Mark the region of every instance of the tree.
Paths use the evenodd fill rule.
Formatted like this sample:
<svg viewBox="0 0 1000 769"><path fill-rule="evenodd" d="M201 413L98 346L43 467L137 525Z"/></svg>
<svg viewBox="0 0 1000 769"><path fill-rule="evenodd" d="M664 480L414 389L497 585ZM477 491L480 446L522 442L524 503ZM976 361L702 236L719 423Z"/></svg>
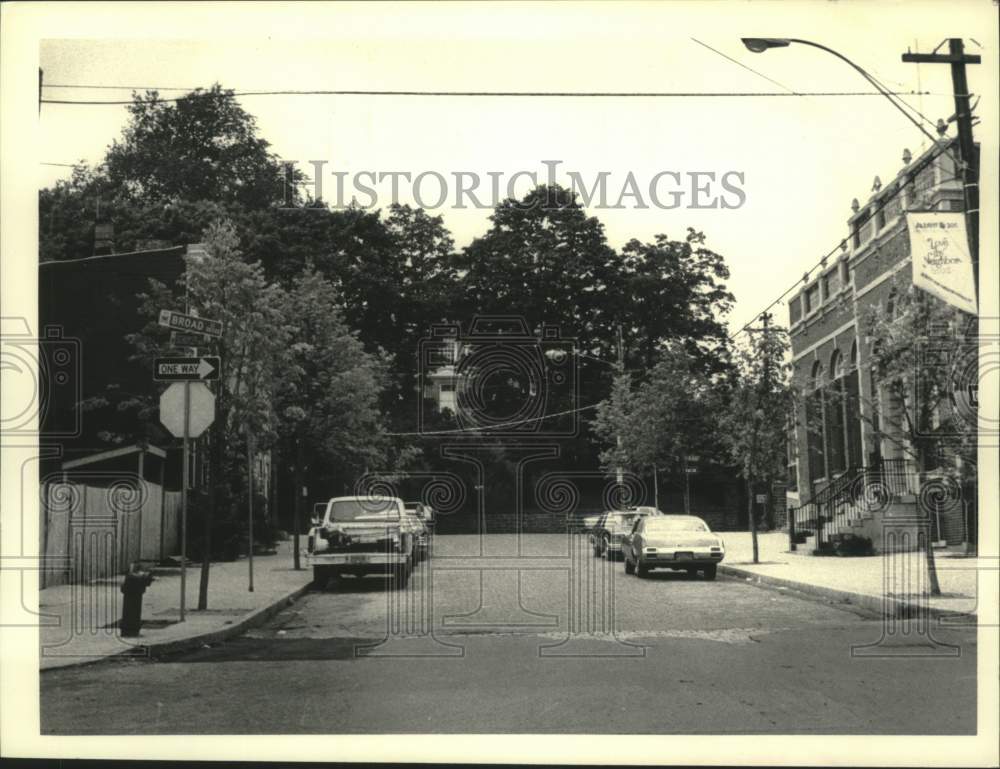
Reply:
<svg viewBox="0 0 1000 769"><path fill-rule="evenodd" d="M575 339L581 349L596 354L613 354L616 318L611 315L612 306L605 300L609 292L619 292L620 258L607 244L603 226L596 218L587 216L574 193L558 186L541 186L529 192L522 200L507 199L498 204L490 218L493 225L486 234L474 240L457 259L459 269L464 273L461 278L462 309L467 317L475 313L525 316L533 330L546 323L558 325L563 335Z"/></svg>
<svg viewBox="0 0 1000 769"><path fill-rule="evenodd" d="M293 532L295 567L299 567L299 538L301 494L307 456L314 467L329 468L319 476L328 480L339 474L341 478L359 474L365 468L382 464L391 453L378 405L387 367L386 359L366 353L356 334L350 331L342 318L342 299L334 285L308 265L293 281L285 297L283 310L291 328L290 343L280 383L276 388L274 403L286 452L294 465L295 497Z"/></svg>
<svg viewBox="0 0 1000 769"><path fill-rule="evenodd" d="M976 424L956 409L952 397L962 375L969 372L957 371L951 364L957 353L969 345L962 336L975 320L912 285L897 281L891 290L894 297L886 306L873 305L866 316L867 334L872 341L872 373L886 395L885 403L895 405L893 412L878 414L876 440L888 439L900 446L915 461L921 490L930 476L949 478L956 487L959 481L976 476ZM929 525L923 538L931 594L940 595ZM930 517L930 510L922 509L922 513ZM920 508L926 507L920 494Z"/></svg>
<svg viewBox="0 0 1000 769"><path fill-rule="evenodd" d="M786 331L769 325L770 316L764 314L762 329L748 329L749 341L736 352L736 366L725 387L721 391L717 407L720 415L720 434L733 462L741 468L748 495L748 515L753 547L753 560L756 564L759 559L756 519L754 513L754 484L758 479L766 482L769 488L779 468L785 462L787 437L785 427L788 414L792 413L793 392L788 383L789 367L785 357L789 348Z"/></svg>
<svg viewBox="0 0 1000 769"><path fill-rule="evenodd" d="M623 288L617 315L628 320L625 326L626 345L635 350L639 365L649 372L654 366L660 346L667 340L675 346L680 345L709 370L719 373L726 368L728 335L723 321L735 300L723 281L728 280L729 272L722 256L705 247L706 235L689 228L684 240L671 240L664 234L657 235L652 243L630 240L623 249Z"/></svg>
<svg viewBox="0 0 1000 769"><path fill-rule="evenodd" d="M644 381L634 388L628 375L616 377L610 398L600 404L595 421L595 433L610 447L601 454L602 467L609 470L618 467L626 467L637 471L650 466L655 474L662 468L673 468L685 474L685 512L690 514L690 496L687 490L687 458L693 454L715 454L719 449L713 445L713 437L716 433L714 413L710 406L714 383L697 362L679 343L660 351L658 360Z"/></svg>
<svg viewBox="0 0 1000 769"><path fill-rule="evenodd" d="M161 309L171 309L217 320L223 324L223 337L206 344L207 350L221 357L221 374L215 388L216 413L209 435L210 466L209 501L205 512L198 608L206 610L215 516L229 532L237 532L237 498L232 487L241 475L243 437L253 432L259 446L265 447L275 436L275 417L272 406L278 375L284 367L291 330L284 317L287 306L282 288L267 281L259 264L244 261L234 226L225 221L212 224L204 234L205 256L186 256L185 280L171 292L155 281L142 309L150 321L142 331L129 337L136 348L136 357L151 366L153 358L171 351L169 332L157 325L155 319Z"/></svg>
<svg viewBox="0 0 1000 769"><path fill-rule="evenodd" d="M285 197L285 169L269 148L269 143L257 134L256 120L239 105L232 90L224 89L217 83L207 90L197 89L173 102L161 99L155 90L133 95L133 103L127 107L131 119L120 139L113 142L105 157L105 172L110 187L132 202L161 202L177 200L208 200L223 204L236 203L249 208L263 208L281 204Z"/></svg>

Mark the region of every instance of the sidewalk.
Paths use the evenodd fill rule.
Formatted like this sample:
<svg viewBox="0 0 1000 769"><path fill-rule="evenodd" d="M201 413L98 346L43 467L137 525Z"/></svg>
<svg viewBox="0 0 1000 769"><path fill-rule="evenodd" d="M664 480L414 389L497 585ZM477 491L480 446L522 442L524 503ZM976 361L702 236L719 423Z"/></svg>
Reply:
<svg viewBox="0 0 1000 769"><path fill-rule="evenodd" d="M997 559L959 557L963 554L956 549L935 551L937 573L942 595L921 600L920 593L926 583L925 553L909 552L886 557L880 555L861 557L814 556L806 545L800 545L796 552L790 552L787 533L775 532L759 534L759 564L752 564L752 541L749 532L719 532L726 544L726 557L719 570L724 573L779 587L793 589L839 602L850 602L878 612L887 609L902 609L918 601L934 615L957 614L975 614L977 610L977 577L980 570L996 579L998 566Z"/></svg>
<svg viewBox="0 0 1000 769"><path fill-rule="evenodd" d="M139 638L122 638L115 624L120 619L123 597L120 591L122 576L85 585L63 585L40 591L41 635L40 666L42 670L97 661L114 655L145 656L151 651L163 652L214 641L237 634L266 618L302 593L312 580L310 570L293 570L291 542L279 542L276 555L254 556L254 592L248 592L248 563L245 558L232 562L213 562L210 572L207 611L197 611L200 565L189 564L186 577L186 620L179 623L180 568L156 568L154 580L143 596L142 628Z"/></svg>

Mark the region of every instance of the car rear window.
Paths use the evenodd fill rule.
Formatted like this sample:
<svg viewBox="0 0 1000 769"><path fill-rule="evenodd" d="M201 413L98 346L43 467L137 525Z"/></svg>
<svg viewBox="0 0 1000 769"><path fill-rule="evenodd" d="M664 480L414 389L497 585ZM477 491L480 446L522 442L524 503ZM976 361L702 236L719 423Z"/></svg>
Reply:
<svg viewBox="0 0 1000 769"><path fill-rule="evenodd" d="M658 516L647 518L645 525L646 531L692 531L696 532L709 531L708 527L701 519L690 517L683 517Z"/></svg>
<svg viewBox="0 0 1000 769"><path fill-rule="evenodd" d="M330 506L329 521L342 522L374 518L399 520L399 512L397 503L393 499L377 498L361 498L355 499L333 501Z"/></svg>

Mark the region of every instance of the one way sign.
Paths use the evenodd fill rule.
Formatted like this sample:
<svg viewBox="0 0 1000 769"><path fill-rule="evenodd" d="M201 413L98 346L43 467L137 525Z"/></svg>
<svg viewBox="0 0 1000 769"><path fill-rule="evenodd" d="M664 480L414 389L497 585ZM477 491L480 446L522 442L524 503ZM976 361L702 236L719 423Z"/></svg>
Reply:
<svg viewBox="0 0 1000 769"><path fill-rule="evenodd" d="M182 381L189 380L202 381L215 380L219 379L220 360L219 356L205 356L201 357L183 357L157 358L154 362L154 381Z"/></svg>

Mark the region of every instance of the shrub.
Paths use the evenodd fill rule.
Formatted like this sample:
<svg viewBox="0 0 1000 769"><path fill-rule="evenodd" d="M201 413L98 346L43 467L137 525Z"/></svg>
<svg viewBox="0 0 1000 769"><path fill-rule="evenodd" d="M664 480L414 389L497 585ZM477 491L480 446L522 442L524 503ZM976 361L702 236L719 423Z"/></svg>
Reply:
<svg viewBox="0 0 1000 769"><path fill-rule="evenodd" d="M873 544L870 538L852 534L845 534L838 538L835 549L838 556L866 556L874 554Z"/></svg>

